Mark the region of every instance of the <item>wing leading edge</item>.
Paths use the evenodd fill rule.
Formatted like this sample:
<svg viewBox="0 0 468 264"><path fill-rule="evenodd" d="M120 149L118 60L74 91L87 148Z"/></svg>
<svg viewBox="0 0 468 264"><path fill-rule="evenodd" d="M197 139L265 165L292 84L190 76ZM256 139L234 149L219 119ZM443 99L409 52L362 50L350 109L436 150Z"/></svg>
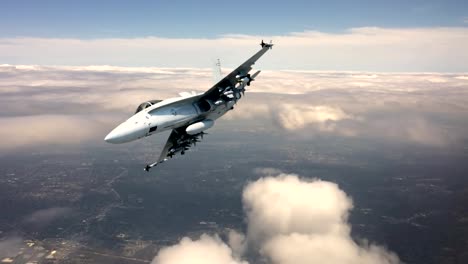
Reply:
<svg viewBox="0 0 468 264"><path fill-rule="evenodd" d="M263 40L260 45L263 47L259 51L246 61L230 73L202 95L203 98L212 99L216 99L219 95L220 91L223 91L224 88L231 87L235 87L239 80L238 76L244 76L248 75L256 61L266 53L270 49L274 46L270 43L264 43Z"/></svg>

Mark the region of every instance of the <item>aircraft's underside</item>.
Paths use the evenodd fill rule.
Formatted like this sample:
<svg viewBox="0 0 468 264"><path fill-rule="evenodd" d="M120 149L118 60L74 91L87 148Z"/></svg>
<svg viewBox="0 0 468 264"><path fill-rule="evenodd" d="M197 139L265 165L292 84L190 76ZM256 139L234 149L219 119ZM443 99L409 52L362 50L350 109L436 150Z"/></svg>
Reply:
<svg viewBox="0 0 468 264"><path fill-rule="evenodd" d="M185 130L185 128L181 128L179 129L175 129L172 131L165 148L168 149L162 152L167 152L166 157L163 158L153 163L146 165L145 170L148 171L153 167L161 163L165 162L168 158L172 158L175 155L179 153L183 156L187 150L191 147L196 145L196 143L200 142L207 133L203 132L198 133L193 135L188 134Z"/></svg>

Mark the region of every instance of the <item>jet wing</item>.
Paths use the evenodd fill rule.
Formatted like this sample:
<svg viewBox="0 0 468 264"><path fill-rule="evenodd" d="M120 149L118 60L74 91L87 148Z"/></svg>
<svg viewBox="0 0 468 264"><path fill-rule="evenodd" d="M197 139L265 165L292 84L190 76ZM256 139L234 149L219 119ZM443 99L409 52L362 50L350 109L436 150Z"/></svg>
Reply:
<svg viewBox="0 0 468 264"><path fill-rule="evenodd" d="M267 44L262 41L261 44L262 48L255 54L245 62L217 83L214 86L204 93L200 95L193 95L186 100L208 99L214 101L214 102L218 100L222 97L223 93L227 91L229 87L232 89L240 82L242 82L241 88L236 88L243 92L245 85L249 85L252 80L259 74L260 70L251 75L249 73L252 69L252 65L271 48L272 48L273 44ZM173 129L157 161L151 164L148 164L145 168L146 171L160 163L161 163L179 153L184 156L186 150L187 150L198 142L203 138L204 132L194 135L190 135L185 132L186 126L175 129Z"/></svg>
<svg viewBox="0 0 468 264"><path fill-rule="evenodd" d="M260 45L263 47L259 51L246 61L230 73L202 95L203 98L208 99L214 100L218 99L220 94L225 88L230 87L234 87L239 81L239 77L243 77L247 76L252 69L252 65L254 65L256 61L270 49L272 48L273 44L268 44L263 42Z"/></svg>
<svg viewBox="0 0 468 264"><path fill-rule="evenodd" d="M183 156L187 150L192 146L193 146L203 138L204 132L194 135L190 135L185 132L186 127L180 127L182 128L173 129L157 161L151 164L148 164L145 168L146 171L160 163L165 162L168 158L172 158L175 155L179 153Z"/></svg>
<svg viewBox="0 0 468 264"><path fill-rule="evenodd" d="M172 130L172 131L159 157L157 161L159 163L163 162L168 156L169 150L172 146L174 146L177 141L178 135L179 134L175 131L177 130Z"/></svg>

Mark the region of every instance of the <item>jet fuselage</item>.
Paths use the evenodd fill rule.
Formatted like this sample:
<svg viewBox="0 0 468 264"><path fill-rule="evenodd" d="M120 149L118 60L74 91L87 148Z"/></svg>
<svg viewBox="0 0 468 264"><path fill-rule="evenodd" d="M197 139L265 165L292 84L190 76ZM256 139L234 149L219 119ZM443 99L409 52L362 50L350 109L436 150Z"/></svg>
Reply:
<svg viewBox="0 0 468 264"><path fill-rule="evenodd" d="M194 94L190 96L171 98L164 100L148 107L138 112L112 130L105 138L106 142L117 144L130 142L141 138L165 131L170 130L189 125L194 124L203 120L215 120L223 115L232 108L235 103L234 101L230 101L220 104L215 105L213 102L205 101L205 106L200 105L198 98L201 94Z"/></svg>
<svg viewBox="0 0 468 264"><path fill-rule="evenodd" d="M111 131L105 138L106 142L117 144L129 142L167 130L172 130L158 158L155 162L146 165L144 169L146 172L158 164L162 163L177 154L183 155L188 150L203 138L205 130L209 129L214 125L214 121L233 108L236 103L244 94L246 89L261 71L259 70L252 74L249 73L257 60L273 47L272 43L267 44L262 41L260 44L262 48L247 60L224 77L218 81L209 89L203 93L181 93L180 97L163 100L153 100L141 103L138 107L134 115Z"/></svg>

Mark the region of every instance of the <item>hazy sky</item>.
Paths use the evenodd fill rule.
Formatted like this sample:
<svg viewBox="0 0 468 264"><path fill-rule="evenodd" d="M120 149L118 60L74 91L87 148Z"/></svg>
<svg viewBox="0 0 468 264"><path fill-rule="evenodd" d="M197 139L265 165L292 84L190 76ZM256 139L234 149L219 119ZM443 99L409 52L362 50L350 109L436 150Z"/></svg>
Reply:
<svg viewBox="0 0 468 264"><path fill-rule="evenodd" d="M233 2L211 1L93 1L85 0L80 2L64 1L2 1L0 12L0 64L45 65L103 65L141 67L177 67L210 68L216 58L220 58L224 67L231 68L235 67L258 49L257 43L262 39L271 40L277 44L273 53L261 62L262 69L283 70L330 70L392 72L468 72L468 5L466 1L453 0L449 1L368 1L237 1Z"/></svg>
<svg viewBox="0 0 468 264"><path fill-rule="evenodd" d="M263 0L253 1L215 1L211 0L201 1L126 1L116 0L92 1L88 0L74 1L47 0L43 1L25 0L4 0L0 12L0 37L32 36L39 37L71 37L75 38L132 37L153 36L187 38L210 38L229 33L256 35L278 35L307 30L316 30L328 32L339 32L349 28L369 26L406 28L411 27L442 27L465 26L468 15L468 2L463 0L420 0L408 1L404 0L384 1L359 0L355 1L339 1L335 0L323 1L296 0L286 1L267 1Z"/></svg>

